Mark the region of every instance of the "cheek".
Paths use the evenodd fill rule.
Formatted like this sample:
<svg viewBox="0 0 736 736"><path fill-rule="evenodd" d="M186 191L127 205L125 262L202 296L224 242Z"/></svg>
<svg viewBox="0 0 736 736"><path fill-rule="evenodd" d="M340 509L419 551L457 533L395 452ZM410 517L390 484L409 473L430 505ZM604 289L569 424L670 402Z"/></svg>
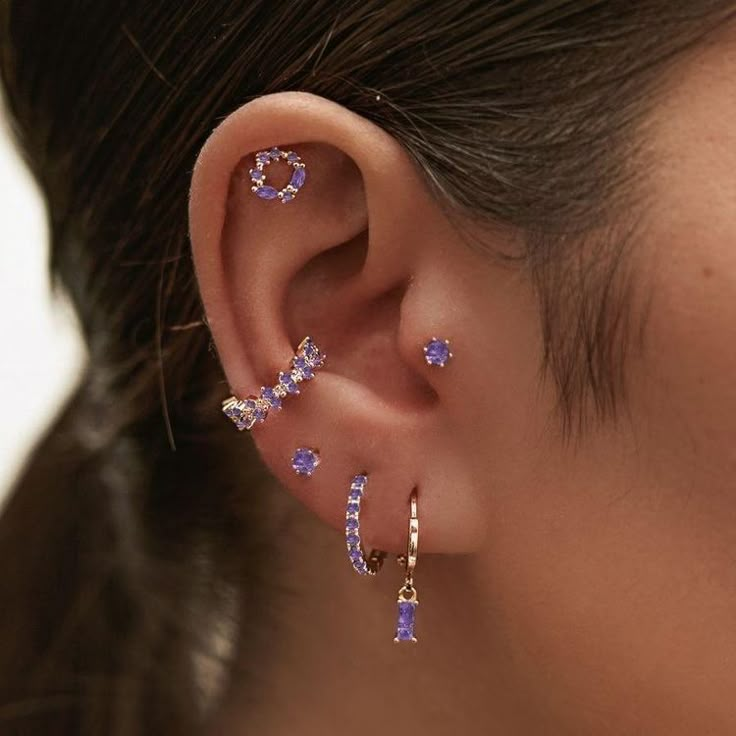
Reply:
<svg viewBox="0 0 736 736"><path fill-rule="evenodd" d="M725 491L733 484L736 429L736 210L733 205L727 209L707 194L691 192L689 202L674 203L667 223L653 233L647 267L642 275L650 295L642 352L631 365L631 405L639 420L640 440L651 445L654 455L667 457L674 480L685 481L705 493L721 488Z"/></svg>

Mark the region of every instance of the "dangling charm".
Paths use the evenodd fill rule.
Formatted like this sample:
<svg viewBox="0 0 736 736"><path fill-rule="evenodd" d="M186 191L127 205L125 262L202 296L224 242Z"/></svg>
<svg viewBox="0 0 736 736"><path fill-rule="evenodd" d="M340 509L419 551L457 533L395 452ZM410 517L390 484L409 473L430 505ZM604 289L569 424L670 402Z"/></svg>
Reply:
<svg viewBox="0 0 736 736"><path fill-rule="evenodd" d="M395 642L402 642L406 641L416 643L415 628L416 608L419 603L416 589L414 585L413 574L417 563L419 524L417 506L417 493L416 488L412 493L410 499L410 512L407 554L398 558L399 563L405 565L405 581L398 594L398 618Z"/></svg>

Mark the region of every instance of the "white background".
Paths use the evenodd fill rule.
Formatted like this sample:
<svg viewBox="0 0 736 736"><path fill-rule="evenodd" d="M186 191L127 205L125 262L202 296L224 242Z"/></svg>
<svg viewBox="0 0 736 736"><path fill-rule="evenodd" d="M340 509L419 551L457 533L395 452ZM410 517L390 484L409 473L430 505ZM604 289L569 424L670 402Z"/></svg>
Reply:
<svg viewBox="0 0 736 736"><path fill-rule="evenodd" d="M0 504L34 442L78 376L84 359L84 353L70 309L63 299L53 297L47 268L48 252L44 209L41 199L30 176L12 146L3 112L0 107Z"/></svg>

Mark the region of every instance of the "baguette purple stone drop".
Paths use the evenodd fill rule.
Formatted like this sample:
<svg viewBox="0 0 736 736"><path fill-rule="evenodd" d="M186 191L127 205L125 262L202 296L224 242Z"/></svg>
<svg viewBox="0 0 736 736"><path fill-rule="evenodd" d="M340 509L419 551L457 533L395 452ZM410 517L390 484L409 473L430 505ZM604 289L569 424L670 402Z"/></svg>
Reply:
<svg viewBox="0 0 736 736"><path fill-rule="evenodd" d="M417 601L410 601L398 600L398 619L397 626L396 641L415 641L415 617Z"/></svg>

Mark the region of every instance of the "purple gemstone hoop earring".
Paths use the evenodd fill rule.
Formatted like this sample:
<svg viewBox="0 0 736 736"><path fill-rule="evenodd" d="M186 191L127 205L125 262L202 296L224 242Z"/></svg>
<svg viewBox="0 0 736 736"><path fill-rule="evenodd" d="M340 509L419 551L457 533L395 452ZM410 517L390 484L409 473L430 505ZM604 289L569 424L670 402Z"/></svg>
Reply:
<svg viewBox="0 0 736 736"><path fill-rule="evenodd" d="M361 575L376 575L382 566L387 553L375 549L366 558L360 533L360 516L361 502L364 497L368 480L368 475L363 473L355 476L352 481L348 498L346 514L346 540L348 556L355 571Z"/></svg>
<svg viewBox="0 0 736 736"><path fill-rule="evenodd" d="M235 425L239 431L250 430L257 424L264 422L271 411L281 410L283 399L290 395L300 394L299 384L314 378L315 373L324 365L326 358L309 335L302 340L292 360L290 370L279 373L277 385L270 387L262 387L258 397L252 395L244 399L232 396L222 401L222 411Z"/></svg>
<svg viewBox="0 0 736 736"><path fill-rule="evenodd" d="M306 181L306 168L299 155L293 151L283 151L275 147L267 151L258 152L255 157L255 166L248 171L253 185L251 189L259 198L267 200L279 199L282 204L293 201ZM280 190L266 184L266 170L274 161L284 160L293 170L288 184Z"/></svg>
<svg viewBox="0 0 736 736"><path fill-rule="evenodd" d="M413 577L415 567L417 562L419 526L418 514L417 493L416 488L412 493L410 499L410 512L407 554L398 558L398 563L405 565L405 581L398 594L398 616L395 642L402 642L406 641L416 643L415 630L415 620L416 608L419 603Z"/></svg>

